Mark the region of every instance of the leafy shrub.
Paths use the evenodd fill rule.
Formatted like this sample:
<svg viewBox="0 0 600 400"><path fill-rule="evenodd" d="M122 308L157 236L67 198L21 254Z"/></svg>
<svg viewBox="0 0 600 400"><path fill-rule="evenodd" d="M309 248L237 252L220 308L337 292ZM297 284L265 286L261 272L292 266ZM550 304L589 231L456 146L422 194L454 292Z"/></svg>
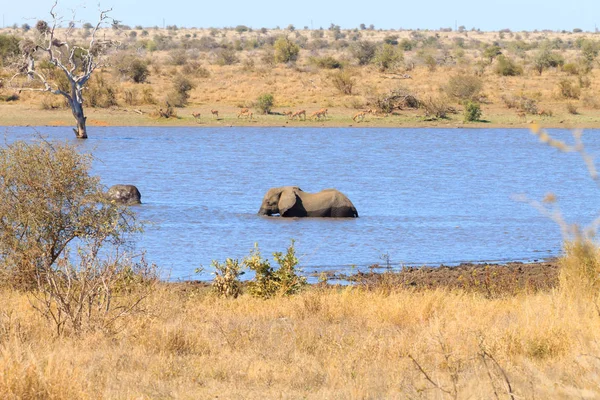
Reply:
<svg viewBox="0 0 600 400"><path fill-rule="evenodd" d="M503 76L520 76L523 72L523 67L519 65L511 59L503 55L497 56L497 62L495 67L495 71L498 75Z"/></svg>
<svg viewBox="0 0 600 400"><path fill-rule="evenodd" d="M581 93L581 89L571 81L568 79L562 79L558 82L559 94L564 98L574 99L578 99Z"/></svg>
<svg viewBox="0 0 600 400"><path fill-rule="evenodd" d="M117 98L117 90L100 74L96 74L90 79L86 96L83 103L87 106L101 108L106 108L118 105Z"/></svg>
<svg viewBox="0 0 600 400"><path fill-rule="evenodd" d="M255 106L258 109L263 113L261 114L269 114L274 104L274 98L272 94L261 94L257 99Z"/></svg>
<svg viewBox="0 0 600 400"><path fill-rule="evenodd" d="M399 44L398 39L399 38L398 35L386 35L383 40L384 42L384 43L392 45L397 45Z"/></svg>
<svg viewBox="0 0 600 400"><path fill-rule="evenodd" d="M150 74L149 66L149 62L138 57L129 55L117 54L113 62L114 67L122 77L129 79L136 83L144 83Z"/></svg>
<svg viewBox="0 0 600 400"><path fill-rule="evenodd" d="M487 59L490 64L492 63L494 59L502 54L501 48L499 46L495 45L491 45L487 47L486 47L483 52L483 57Z"/></svg>
<svg viewBox="0 0 600 400"><path fill-rule="evenodd" d="M142 83L146 81L150 73L148 66L148 62L140 59L134 59L131 64L130 69L129 75L132 80L136 83Z"/></svg>
<svg viewBox="0 0 600 400"><path fill-rule="evenodd" d="M483 84L482 80L478 77L473 75L460 74L451 77L444 89L449 96L462 100L472 100L477 98L481 91Z"/></svg>
<svg viewBox="0 0 600 400"><path fill-rule="evenodd" d="M169 52L169 61L171 65L181 66L186 64L187 63L189 58L187 53L185 49L175 49Z"/></svg>
<svg viewBox="0 0 600 400"><path fill-rule="evenodd" d="M366 65L370 64L375 56L376 51L378 47L373 42L367 41L357 41L352 45L350 49L352 54L357 60L359 65Z"/></svg>
<svg viewBox="0 0 600 400"><path fill-rule="evenodd" d="M7 61L20 54L19 39L12 35L0 34L0 66L5 65Z"/></svg>
<svg viewBox="0 0 600 400"><path fill-rule="evenodd" d="M466 101L464 107L464 121L466 122L470 122L479 121L481 117L482 111L481 113L481 108L479 103L471 101Z"/></svg>
<svg viewBox="0 0 600 400"><path fill-rule="evenodd" d="M310 57L309 60L310 63L317 66L317 67L327 69L339 69L343 67L342 63L333 57L331 56L327 56L323 57Z"/></svg>
<svg viewBox="0 0 600 400"><path fill-rule="evenodd" d="M433 55L429 54L430 55L425 55L424 60L424 62L430 72L434 72L436 69L438 64L437 61Z"/></svg>
<svg viewBox="0 0 600 400"><path fill-rule="evenodd" d="M394 46L390 44L384 43L382 46L378 47L373 58L373 63L378 66L379 70L382 72L397 67L399 63L403 60L403 54Z"/></svg>
<svg viewBox="0 0 600 400"><path fill-rule="evenodd" d="M226 258L225 264L221 264L216 261L213 261L212 266L215 270L215 279L213 280L212 287L215 292L220 296L237 298L242 293L242 285L239 277L244 273L238 260L234 260L230 258Z"/></svg>
<svg viewBox="0 0 600 400"><path fill-rule="evenodd" d="M173 80L173 90L168 96L167 100L170 105L176 107L184 107L187 103L190 96L189 93L195 86L193 82L189 79L182 75L177 75Z"/></svg>
<svg viewBox="0 0 600 400"><path fill-rule="evenodd" d="M275 62L282 63L294 62L297 58L300 50L299 46L292 42L286 37L279 37L274 44L274 56Z"/></svg>
<svg viewBox="0 0 600 400"><path fill-rule="evenodd" d="M347 95L351 95L355 81L354 83L354 75L351 71L345 70L339 70L329 75L330 80L333 86L341 93Z"/></svg>
<svg viewBox="0 0 600 400"><path fill-rule="evenodd" d="M571 75L578 75L579 73L579 69L577 64L573 63L567 63L563 65L562 70L564 72Z"/></svg>
<svg viewBox="0 0 600 400"><path fill-rule="evenodd" d="M264 298L269 298L275 296L286 296L298 293L306 284L306 278L297 275L296 267L299 262L295 255L294 241L292 241L285 254L278 252L272 254L279 265L279 269L273 269L268 260L262 258L257 244L248 257L244 259L244 264L250 269L255 272L255 278L248 283L248 291L252 296Z"/></svg>
<svg viewBox="0 0 600 400"><path fill-rule="evenodd" d="M145 262L135 263L121 250L132 234L141 229L130 209L112 202L105 196L98 178L90 176L91 156L78 154L72 145L40 141L32 144L17 141L0 149L0 213L2 224L0 232L0 270L3 282L8 282L19 288L31 290L33 307L54 323L59 334L67 327L76 333L89 329L108 329L120 317L136 308L142 298L121 296L125 289L132 289L131 282L150 282L156 278Z"/></svg>
<svg viewBox="0 0 600 400"><path fill-rule="evenodd" d="M553 52L547 47L540 50L534 58L533 62L533 66L536 71L541 75L543 71L548 68L554 67L558 67L564 65L564 60L563 56L557 53Z"/></svg>
<svg viewBox="0 0 600 400"><path fill-rule="evenodd" d="M243 25L239 25L235 27L235 31L240 34L244 32L248 32L250 30L247 26Z"/></svg>
<svg viewBox="0 0 600 400"><path fill-rule="evenodd" d="M199 62L195 61L191 61L186 64L181 69L182 73L188 75L192 75L199 78L206 78L210 77L210 71L206 67L202 66Z"/></svg>
<svg viewBox="0 0 600 400"><path fill-rule="evenodd" d="M216 55L216 61L215 59L216 64L220 66L229 65L233 65L239 62L239 59L234 49L228 48L217 49L215 53Z"/></svg>

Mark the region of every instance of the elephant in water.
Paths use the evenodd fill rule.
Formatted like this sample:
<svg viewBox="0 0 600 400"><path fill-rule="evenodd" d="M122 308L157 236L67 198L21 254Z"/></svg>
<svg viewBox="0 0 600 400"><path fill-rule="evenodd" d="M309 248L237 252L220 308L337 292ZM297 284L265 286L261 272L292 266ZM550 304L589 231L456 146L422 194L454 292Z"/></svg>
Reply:
<svg viewBox="0 0 600 400"><path fill-rule="evenodd" d="M122 204L128 205L141 204L141 195L139 191L136 186L132 185L126 185L118 184L118 185L111 186L107 192L107 195L109 199Z"/></svg>
<svg viewBox="0 0 600 400"><path fill-rule="evenodd" d="M326 189L317 193L308 193L295 186L286 186L268 190L263 199L261 207L258 214L270 216L274 214L278 214L283 217L358 217L357 210L349 199L342 193L335 189Z"/></svg>

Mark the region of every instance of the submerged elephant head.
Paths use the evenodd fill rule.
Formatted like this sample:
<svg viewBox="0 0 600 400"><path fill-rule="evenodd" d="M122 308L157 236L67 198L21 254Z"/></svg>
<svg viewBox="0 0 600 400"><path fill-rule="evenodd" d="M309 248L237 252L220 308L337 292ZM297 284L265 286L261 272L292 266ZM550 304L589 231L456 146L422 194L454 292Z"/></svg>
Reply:
<svg viewBox="0 0 600 400"><path fill-rule="evenodd" d="M327 189L317 193L309 193L302 191L298 186L287 186L269 189L264 197L260 208L258 214L261 215L271 216L277 214L283 217L359 217L356 209L350 200L342 193L335 189Z"/></svg>
<svg viewBox="0 0 600 400"><path fill-rule="evenodd" d="M141 204L141 195L139 191L136 186L132 185L126 185L118 184L120 185L115 185L109 188L107 192L107 197L111 200L118 203L128 205Z"/></svg>

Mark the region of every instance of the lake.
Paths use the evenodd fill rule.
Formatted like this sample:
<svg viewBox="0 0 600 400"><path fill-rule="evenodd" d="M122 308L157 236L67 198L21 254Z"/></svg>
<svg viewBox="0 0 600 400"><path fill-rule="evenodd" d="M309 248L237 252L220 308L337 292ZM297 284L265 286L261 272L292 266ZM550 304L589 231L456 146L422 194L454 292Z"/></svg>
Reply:
<svg viewBox="0 0 600 400"><path fill-rule="evenodd" d="M271 257L272 252L285 250L293 238L305 273L333 270L344 272L363 270L374 263L399 268L404 265L455 265L462 262L532 261L560 254L562 241L559 226L529 204L515 200L515 195L524 194L539 201L549 192L554 192L567 221L586 224L597 217L600 206L599 189L590 178L579 155L562 153L540 143L528 130L512 129L277 128L141 127L89 127L89 140L76 141L70 127L37 127L37 131L51 139L72 141L83 152L91 152L95 157L93 173L99 175L106 186L120 183L136 185L141 191L143 205L135 208L147 225L137 247L147 250L147 259L169 272L170 279L211 279L211 260L224 261L227 257L242 258L258 243L263 255ZM310 193L326 188L336 188L346 194L356 206L360 217L356 219L286 219L256 215L264 194L270 187L296 185ZM36 135L32 127L5 127L6 140L30 140ZM600 130L587 130L583 136L587 149L595 155L600 151ZM550 130L554 136L572 142L570 131ZM204 273L195 274L194 269L203 266Z"/></svg>

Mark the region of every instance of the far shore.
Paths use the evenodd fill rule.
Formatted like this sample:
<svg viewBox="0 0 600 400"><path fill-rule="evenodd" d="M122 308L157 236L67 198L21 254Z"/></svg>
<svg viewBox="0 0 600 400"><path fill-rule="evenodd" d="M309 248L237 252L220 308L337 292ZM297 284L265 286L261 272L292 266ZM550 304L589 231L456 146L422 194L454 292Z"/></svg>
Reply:
<svg viewBox="0 0 600 400"><path fill-rule="evenodd" d="M447 119L428 119L418 110L407 110L388 115L367 115L364 120L353 121L352 117L357 111L345 108L330 108L326 119L316 120L307 120L290 119L283 114L284 110L275 108L267 115L253 114L252 119L242 117L237 118L238 109L234 107L203 106L191 105L185 108L176 108L177 117L167 119L156 117L156 107L151 106L127 108L123 107L103 108L86 108L87 127L108 126L183 127L232 127L236 126L314 128L326 127L385 128L488 128L529 129L534 125L552 129L591 129L600 128L600 111L583 115L543 117L535 116L528 116L524 119L498 109L485 113L480 122L463 122L461 113L451 114ZM37 104L0 103L0 126L74 126L75 122L70 110L65 108L49 110L40 109ZM210 109L219 109L219 117L213 117L210 113ZM200 112L200 116L197 120L192 116L192 112Z"/></svg>

